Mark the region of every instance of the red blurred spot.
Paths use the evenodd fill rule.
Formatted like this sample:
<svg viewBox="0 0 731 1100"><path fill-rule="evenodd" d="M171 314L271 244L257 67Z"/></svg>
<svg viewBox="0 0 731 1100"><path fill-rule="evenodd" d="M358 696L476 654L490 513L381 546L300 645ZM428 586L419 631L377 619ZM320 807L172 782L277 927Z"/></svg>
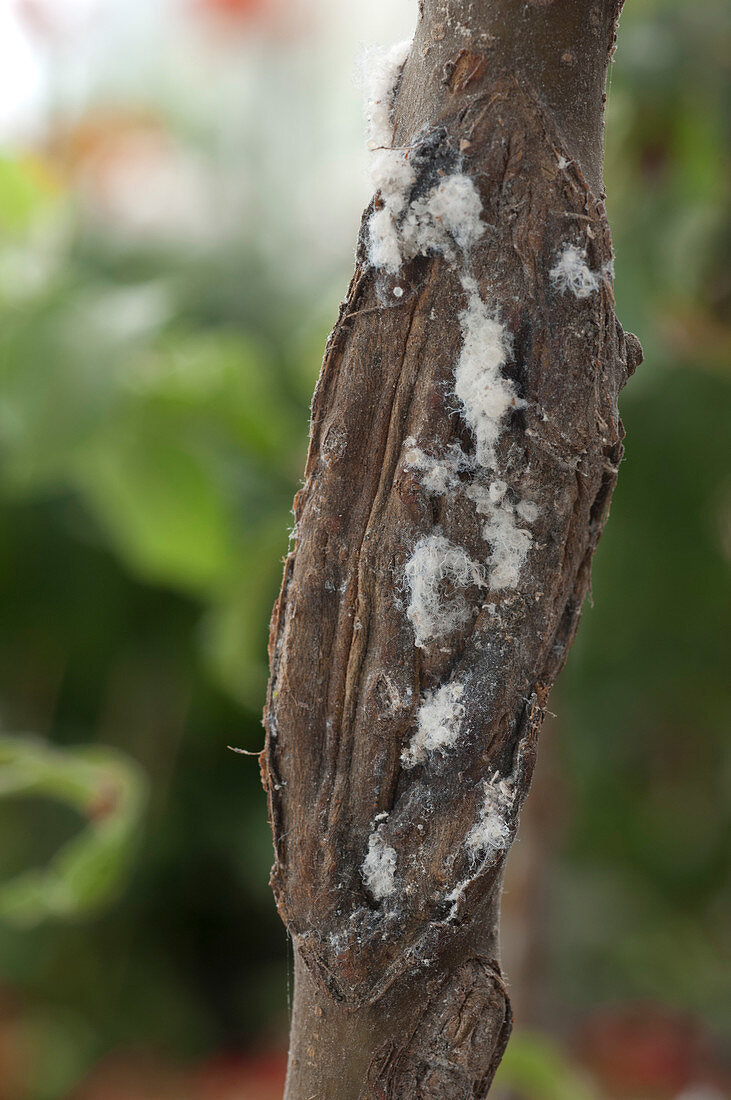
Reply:
<svg viewBox="0 0 731 1100"><path fill-rule="evenodd" d="M223 1054L216 1056L198 1070L196 1100L253 1100L281 1100L286 1074L286 1057L284 1053L273 1053L252 1056Z"/></svg>
<svg viewBox="0 0 731 1100"><path fill-rule="evenodd" d="M295 40L301 38L312 18L312 5L287 3L287 0L188 0L191 11L208 24L208 30L213 34L213 41L219 49L235 48L242 35L263 32L277 40Z"/></svg>
<svg viewBox="0 0 731 1100"><path fill-rule="evenodd" d="M238 22L244 22L274 8L276 0L197 0L199 8L207 14L221 17Z"/></svg>
<svg viewBox="0 0 731 1100"><path fill-rule="evenodd" d="M697 1021L652 1004L632 1006L626 1009L598 1014L583 1027L577 1040L577 1053L580 1059L596 1076L611 1097L622 1097L673 1098L689 1086L719 1081L719 1070L710 1041L701 1031Z"/></svg>
<svg viewBox="0 0 731 1100"><path fill-rule="evenodd" d="M73 1094L70 1100L281 1100L286 1072L286 1055L279 1052L250 1056L244 1055L216 1054L201 1064L183 1066L174 1064L155 1052L120 1051L103 1059L92 1071L86 1080ZM0 1088L0 1100L6 1099Z"/></svg>
<svg viewBox="0 0 731 1100"><path fill-rule="evenodd" d="M138 1052L122 1052L109 1056L97 1065L85 1082L73 1093L72 1100L152 1100L197 1100L183 1071L158 1055Z"/></svg>

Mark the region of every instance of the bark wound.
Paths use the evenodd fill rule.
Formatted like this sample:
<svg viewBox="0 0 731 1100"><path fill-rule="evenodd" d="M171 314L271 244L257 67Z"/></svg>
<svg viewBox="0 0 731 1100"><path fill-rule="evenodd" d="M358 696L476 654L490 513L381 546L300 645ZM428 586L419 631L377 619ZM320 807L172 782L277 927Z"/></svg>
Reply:
<svg viewBox="0 0 731 1100"><path fill-rule="evenodd" d="M480 53L460 48L437 82L444 92L426 127L405 136L418 172L412 199L455 170L469 177L479 192L484 233L467 255L418 255L389 282L366 259L367 210L360 237L356 271L328 346L315 396L305 483L295 502L297 540L272 620L266 747L262 766L275 839L274 892L308 978L295 1018L300 1029L312 1003L325 1011L331 1038L301 1061L292 1055L288 1097L484 1097L510 1031L510 1008L499 971L496 929L503 862L531 779L539 730L549 692L574 636L622 453L617 394L642 357L637 339L624 334L614 315L611 241L602 200L593 193L540 97L523 77L493 68ZM510 355L505 370L520 399L504 424L489 477L506 482L510 504L536 502L531 545L516 587L479 582L466 589L469 612L453 630L419 647L406 608L406 567L420 539L438 534L479 564L490 557L473 492L480 476L462 466L445 492L432 492L406 457L414 443L429 457L475 454L455 393L455 369L462 347L467 274L509 335ZM445 685L458 683L459 734L447 750L406 768L401 755L417 729L419 706ZM549 276L568 246L584 257L587 292L570 293ZM493 848L477 856L470 842L491 798L499 810ZM364 879L362 868L376 827L387 874ZM347 1033L349 1066L363 1066L358 1087L347 1088L336 1048Z"/></svg>
<svg viewBox="0 0 731 1100"><path fill-rule="evenodd" d="M477 82L484 75L487 65L487 60L484 55L475 53L462 48L454 59L447 62L444 68L444 81L452 92L463 92L471 85Z"/></svg>

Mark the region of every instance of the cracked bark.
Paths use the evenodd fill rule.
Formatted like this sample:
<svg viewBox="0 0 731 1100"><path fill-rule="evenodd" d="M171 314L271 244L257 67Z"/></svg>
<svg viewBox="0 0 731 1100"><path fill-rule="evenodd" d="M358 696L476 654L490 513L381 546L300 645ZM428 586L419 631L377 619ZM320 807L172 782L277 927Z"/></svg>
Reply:
<svg viewBox="0 0 731 1100"><path fill-rule="evenodd" d="M404 607L404 568L419 538L438 530L480 562L488 554L474 506L464 493L430 495L404 458L407 437L433 456L457 443L469 455L475 446L454 398L454 368L460 353L465 295L456 264L440 256L418 256L391 279L375 271L366 259L366 210L351 284L327 348L312 408L311 441L303 488L295 497L296 537L272 620L263 776L274 834L273 890L295 948L295 987L287 1100L478 1098L486 1095L509 1035L512 1015L499 963L498 924L504 849L476 866L464 843L480 813L485 781L496 775L510 782L513 798L507 816L512 836L530 783L538 733L549 692L574 636L622 453L617 394L642 357L638 342L617 323L609 275L586 298L560 292L547 275L568 242L583 248L592 272L607 272L613 256L602 196L603 91L621 0L422 0L417 31L397 89L393 114L395 145L409 149L421 183L458 167L479 189L485 233L471 252L470 266L485 300L513 336L507 373L526 404L512 413L498 442L495 469L518 499L538 502L531 549L516 588L470 590L471 621L434 644L418 649ZM455 676L466 685L460 740L449 752L406 770L400 756L414 731L420 696ZM396 896L387 902L368 891L360 872L378 814L386 814L385 835L396 853Z"/></svg>

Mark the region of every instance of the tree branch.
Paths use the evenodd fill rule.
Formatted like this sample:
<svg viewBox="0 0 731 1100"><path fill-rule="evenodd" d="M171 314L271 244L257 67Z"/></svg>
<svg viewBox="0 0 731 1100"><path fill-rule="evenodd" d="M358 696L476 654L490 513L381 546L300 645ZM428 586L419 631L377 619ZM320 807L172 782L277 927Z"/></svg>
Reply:
<svg viewBox="0 0 731 1100"><path fill-rule="evenodd" d="M497 929L503 865L531 779L537 738L549 691L573 639L622 452L616 395L642 355L614 318L612 250L601 194L603 87L620 4L603 0L425 0L409 55L385 62L370 110L378 193L361 227L355 274L327 349L315 396L305 484L295 500L296 538L272 621L266 746L262 767L275 838L273 889L295 947L295 993L287 1099L484 1097L506 1044L512 1015L499 967Z"/></svg>

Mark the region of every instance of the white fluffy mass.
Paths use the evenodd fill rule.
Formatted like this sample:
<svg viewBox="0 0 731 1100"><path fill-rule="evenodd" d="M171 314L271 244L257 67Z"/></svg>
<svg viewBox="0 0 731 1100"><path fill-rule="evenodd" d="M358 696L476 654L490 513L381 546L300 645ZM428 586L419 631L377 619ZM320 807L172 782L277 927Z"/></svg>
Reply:
<svg viewBox="0 0 731 1100"><path fill-rule="evenodd" d="M381 900L394 894L396 889L395 880L395 873L397 858L397 854L394 848L388 844L383 834L383 824L379 824L369 836L367 853L361 869L363 882L377 900Z"/></svg>
<svg viewBox="0 0 731 1100"><path fill-rule="evenodd" d="M414 630L416 646L423 648L431 641L461 627L469 621L472 611L459 589L485 585L484 570L468 556L464 549L453 544L440 533L421 537L417 543L405 569L405 579L409 592L407 614Z"/></svg>
<svg viewBox="0 0 731 1100"><path fill-rule="evenodd" d="M507 486L504 481L494 480L487 488L476 482L466 489L468 497L473 500L478 514L485 517L482 529L482 536L492 549L489 572L490 588L494 590L517 586L521 570L532 544L532 532L518 525L518 519L530 523L535 521L539 510L535 503L523 500L514 506L506 499Z"/></svg>
<svg viewBox="0 0 731 1100"><path fill-rule="evenodd" d="M373 150L390 147L392 143L392 124L391 115L395 90L411 46L411 40L406 40L394 45L390 49L370 52L366 60L368 70L365 103L365 111L368 134L368 149Z"/></svg>
<svg viewBox="0 0 731 1100"><path fill-rule="evenodd" d="M522 524L533 524L539 513L538 504L524 499L513 505L508 499L506 482L496 478L487 484L475 477L475 464L461 449L458 444L452 444L443 457L439 458L426 454L411 437L406 440L405 467L418 471L424 488L432 495L445 495L462 492L474 503L476 511L484 520L481 533L491 550L488 574L489 587L494 590L517 586L521 570L532 544L532 533ZM459 475L465 472L474 476L461 481Z"/></svg>
<svg viewBox="0 0 731 1100"><path fill-rule="evenodd" d="M462 173L456 173L446 177L430 191L427 203L427 211L429 218L447 232L461 250L465 251L471 248L486 230L481 220L482 204L476 188L471 178Z"/></svg>
<svg viewBox="0 0 731 1100"><path fill-rule="evenodd" d="M456 256L455 245L462 250L468 250L486 230L480 219L481 201L472 179L461 173L456 173L446 177L431 189L424 198L412 200L398 228L402 259L410 259L418 255L441 254L451 260Z"/></svg>
<svg viewBox="0 0 731 1100"><path fill-rule="evenodd" d="M457 918L459 903L466 888L474 882L477 875L494 860L495 856L509 847L513 832L509 819L514 801L514 790L511 778L500 778L497 772L492 780L484 782L484 798L477 821L467 835L465 846L470 856L474 872L462 881L445 897L445 901L453 903L447 919L451 921ZM480 865L475 872L475 864Z"/></svg>
<svg viewBox="0 0 731 1100"><path fill-rule="evenodd" d="M458 475L460 471L470 470L473 465L457 443L452 444L443 457L437 458L424 452L416 443L412 436L405 441L405 466L420 473L423 486L433 495L443 495L459 488L460 483Z"/></svg>
<svg viewBox="0 0 731 1100"><path fill-rule="evenodd" d="M602 274L591 270L587 263L586 250L569 243L564 248L556 264L549 272L549 276L555 287L561 293L571 292L579 299L585 299L598 290L602 280Z"/></svg>
<svg viewBox="0 0 731 1100"><path fill-rule="evenodd" d="M408 747L403 751L401 759L404 765L409 768L427 760L429 755L437 751L443 752L455 744L460 733L461 721L465 713L465 708L461 700L464 694L464 685L457 680L446 684L434 691L428 691L424 693L417 716L417 729Z"/></svg>
<svg viewBox="0 0 731 1100"><path fill-rule="evenodd" d="M369 224L369 257L373 266L395 273L402 264L402 247L401 236L398 226L398 219L407 205L408 194L415 179L414 173L406 158L406 154L399 150L385 149L375 154L372 159L371 172L373 183L380 196L381 207L375 210Z"/></svg>
<svg viewBox="0 0 731 1100"><path fill-rule="evenodd" d="M373 266L395 275L404 261L419 255L439 253L453 259L456 248L467 250L480 238L485 228L480 219L481 201L473 182L467 175L457 171L445 177L424 196L411 201L411 193L416 181L416 173L409 159L409 150L393 148L392 110L395 91L411 44L406 41L370 59L369 86L366 98L366 114L368 129L368 147L371 152L371 178L378 196L368 229L368 255Z"/></svg>
<svg viewBox="0 0 731 1100"><path fill-rule="evenodd" d="M505 327L493 317L480 295L475 278L463 275L462 284L468 297L467 307L460 315L463 337L463 344L455 372L455 392L461 404L465 420L475 435L477 461L482 467L493 468L495 463L495 446L502 429L502 422L510 410L523 407L527 404L518 397L514 383L500 373L507 360L510 344Z"/></svg>
<svg viewBox="0 0 731 1100"><path fill-rule="evenodd" d="M368 85L365 102L365 109L368 132L368 147L371 152L371 176L375 190L380 193L380 205L373 213L369 227L369 257L374 266L394 273L401 265L401 250L397 219L404 211L415 176L405 151L392 148L393 128L391 116L395 91L411 45L409 40L396 45L389 50L370 55L368 65Z"/></svg>
<svg viewBox="0 0 731 1100"><path fill-rule="evenodd" d="M415 175L404 154L397 150L387 150L378 154L373 181L380 194L380 207L374 211L369 224L369 259L374 266L395 275L403 262L419 255L440 254L450 259L456 258L456 248L463 250L470 248L484 232L485 228L480 219L481 202L473 180L460 172L446 177L423 197L409 201L409 192L415 180ZM391 158L384 161L386 153Z"/></svg>
<svg viewBox="0 0 731 1100"><path fill-rule="evenodd" d="M479 818L467 836L466 845L473 857L485 860L495 853L508 847L511 839L511 830L506 817L513 800L513 793L508 780L499 780L496 776L493 780L484 784L484 799Z"/></svg>

